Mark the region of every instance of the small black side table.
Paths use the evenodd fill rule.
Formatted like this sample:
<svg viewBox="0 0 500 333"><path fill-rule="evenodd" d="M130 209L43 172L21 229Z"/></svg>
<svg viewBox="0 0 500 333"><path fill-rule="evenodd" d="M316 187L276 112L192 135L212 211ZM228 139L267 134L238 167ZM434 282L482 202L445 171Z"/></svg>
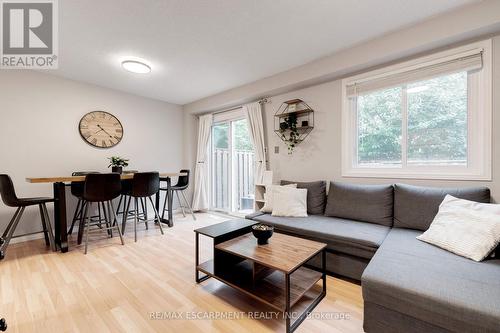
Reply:
<svg viewBox="0 0 500 333"><path fill-rule="evenodd" d="M200 264L199 259L199 234L203 235L213 239L214 253L215 255L215 245L216 245L225 241L245 234L251 231L251 227L259 222L245 219L234 219L194 230L195 234L195 277L196 283L200 283L211 277L206 275L199 277L200 270L199 267Z"/></svg>

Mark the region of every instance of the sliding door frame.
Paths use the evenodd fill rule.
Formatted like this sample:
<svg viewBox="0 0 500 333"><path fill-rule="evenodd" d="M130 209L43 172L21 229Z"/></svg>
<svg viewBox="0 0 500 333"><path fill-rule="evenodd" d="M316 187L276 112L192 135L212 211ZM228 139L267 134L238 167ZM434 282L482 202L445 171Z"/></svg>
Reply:
<svg viewBox="0 0 500 333"><path fill-rule="evenodd" d="M209 166L210 182L209 186L210 190L210 195L209 206L210 210L215 211L232 214L237 213L238 204L237 183L235 178L237 165L235 162L235 149L234 145L235 137L235 131L234 129L236 121L244 120L245 116L241 113L220 121L213 121L209 143ZM228 175L228 200L229 206L227 210L215 207L214 203L214 199L216 195L214 183L215 179L215 171L213 165L214 150L213 139L213 130L214 126L220 125L227 124L228 126L228 151L229 155Z"/></svg>

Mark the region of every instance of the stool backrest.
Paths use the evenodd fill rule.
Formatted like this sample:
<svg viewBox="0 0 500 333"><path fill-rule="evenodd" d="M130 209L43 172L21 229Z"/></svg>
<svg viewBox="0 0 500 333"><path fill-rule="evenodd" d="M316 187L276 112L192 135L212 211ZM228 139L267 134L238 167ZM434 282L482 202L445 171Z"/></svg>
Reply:
<svg viewBox="0 0 500 333"><path fill-rule="evenodd" d="M0 194L5 205L9 206L10 207L18 207L18 201L19 201L16 195L13 183L10 177L6 174L0 174Z"/></svg>
<svg viewBox="0 0 500 333"><path fill-rule="evenodd" d="M155 194L159 191L160 183L160 178L158 172L143 172L141 173L135 173L132 182L132 196L137 197L149 197Z"/></svg>
<svg viewBox="0 0 500 333"><path fill-rule="evenodd" d="M94 202L98 202L109 201L116 198L120 195L121 189L121 180L120 174L114 173L109 173L105 174L90 174L86 175L85 183L84 186L83 199L87 201Z"/></svg>
<svg viewBox="0 0 500 333"><path fill-rule="evenodd" d="M77 197L81 197L83 196L84 186L84 182L71 182L71 192L73 196ZM74 172L73 171L72 176L85 176L89 174L95 174L100 172L88 171L90 172L84 171L77 171L79 172Z"/></svg>
<svg viewBox="0 0 500 333"><path fill-rule="evenodd" d="M179 171L181 172L179 173L186 173L186 175L184 176L179 176L178 179L177 184L174 186L176 187L180 187L187 188L189 184L190 169L184 169Z"/></svg>

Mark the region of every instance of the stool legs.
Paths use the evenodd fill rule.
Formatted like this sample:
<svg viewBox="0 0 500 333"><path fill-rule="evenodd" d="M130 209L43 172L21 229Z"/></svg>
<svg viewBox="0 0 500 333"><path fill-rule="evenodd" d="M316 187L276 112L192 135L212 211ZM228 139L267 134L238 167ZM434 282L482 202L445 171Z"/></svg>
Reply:
<svg viewBox="0 0 500 333"><path fill-rule="evenodd" d="M180 207L184 218L185 216L186 218L184 207L180 199L179 193L178 192L180 191L174 191L175 193Z"/></svg>
<svg viewBox="0 0 500 333"><path fill-rule="evenodd" d="M163 207L162 214L161 218L164 219L164 217L166 209L167 202L169 194L169 192L167 189L164 202ZM157 220L160 221L162 220Z"/></svg>
<svg viewBox="0 0 500 333"><path fill-rule="evenodd" d="M144 220L145 222L146 230L148 230L147 212L147 207L146 200L143 199L145 198L141 198L139 199L140 201L143 213Z"/></svg>
<svg viewBox="0 0 500 333"><path fill-rule="evenodd" d="M18 207L15 213L4 232L0 240L0 260L5 257L6 250L20 221L26 207ZM40 214L46 245L50 246L51 250L54 251L56 250L52 227L45 203L44 204L38 204L39 208Z"/></svg>
<svg viewBox="0 0 500 333"><path fill-rule="evenodd" d="M135 204L134 208L135 212L134 219L134 239L136 243L137 241L137 225L139 217L138 214L138 198L134 198L134 202Z"/></svg>
<svg viewBox="0 0 500 333"><path fill-rule="evenodd" d="M84 203L83 200L79 199L78 198L77 204L77 208L76 206L75 212L73 217L71 226L68 232L68 235L71 235L73 231L73 229L77 220L81 219L82 216L80 215L83 215L83 208Z"/></svg>
<svg viewBox="0 0 500 333"><path fill-rule="evenodd" d="M195 221L196 219L195 215L190 204L186 198L184 192L185 191L180 191L183 198L186 204L189 209L192 216Z"/></svg>
<svg viewBox="0 0 500 333"><path fill-rule="evenodd" d="M112 200L111 202L110 200L108 204L111 206L111 210L113 217L113 223L110 224L113 225L117 228L117 229L121 242L122 245L124 245L124 241L122 236L122 232L120 229L117 216L114 207Z"/></svg>
<svg viewBox="0 0 500 333"><path fill-rule="evenodd" d="M84 225L85 231L85 238L86 236L85 244L85 248L84 253L87 254L88 244L88 238L90 226L90 219L88 216L89 207L92 207L92 203L88 202L85 207L85 211L83 220L80 225Z"/></svg>
<svg viewBox="0 0 500 333"><path fill-rule="evenodd" d="M151 204L153 208L155 214L156 220L157 218L159 222L160 220L159 214L154 203L153 202L151 197L148 197ZM164 234L162 226L162 222L158 223L162 235Z"/></svg>
<svg viewBox="0 0 500 333"><path fill-rule="evenodd" d="M134 205L134 209L132 213L134 221L134 241L137 242L137 226L140 220L139 216L140 212L139 207L142 207L142 211L144 216L144 221L146 229L148 231L147 208L147 198L142 198L136 197L138 198L133 198ZM124 232L125 234L126 222L128 219L130 206L130 202L133 200L131 195L128 200L124 200L124 205L125 209L123 213L122 220L122 226L121 230L123 236ZM155 212L155 217L159 219L159 215L152 201L151 197L148 197L152 205ZM160 224L160 230L163 235L163 230Z"/></svg>
<svg viewBox="0 0 500 333"><path fill-rule="evenodd" d="M124 241L122 236L122 232L119 225L118 220L114 206L112 201L104 202L97 204L102 206L103 212L107 223L105 223L108 234L112 237L111 229L116 228L120 238L121 244L124 245ZM92 204L88 202L85 208L84 218L82 222L85 226L85 248L84 253L87 254L88 247L89 233L91 219L89 215L89 207L92 208ZM100 224L100 222L97 223Z"/></svg>
<svg viewBox="0 0 500 333"><path fill-rule="evenodd" d="M124 234L126 227L126 222L128 218L129 214L130 205L131 199L133 197L129 196L127 201L127 197L125 197L124 202L124 209L122 219L122 234Z"/></svg>
<svg viewBox="0 0 500 333"><path fill-rule="evenodd" d="M2 238L2 243L0 247L0 260L4 258L5 256L6 250L9 244L13 234L15 230L24 211L25 207L19 207L16 211L13 217L9 223L6 230L4 232Z"/></svg>
<svg viewBox="0 0 500 333"><path fill-rule="evenodd" d="M185 210L185 208L188 208L190 213L195 221L196 217L192 209L190 204L186 198L183 190L172 190L172 196L174 191L177 197L183 216L186 217ZM163 207L162 218L164 217L164 214L167 209L166 210L166 205L168 197L166 195ZM179 195L179 192L183 199L182 201Z"/></svg>

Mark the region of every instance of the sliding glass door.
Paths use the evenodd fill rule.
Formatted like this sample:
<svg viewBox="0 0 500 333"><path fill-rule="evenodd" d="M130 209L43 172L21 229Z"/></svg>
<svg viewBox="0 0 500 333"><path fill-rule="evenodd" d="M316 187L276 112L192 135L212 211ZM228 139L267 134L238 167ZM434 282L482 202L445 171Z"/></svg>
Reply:
<svg viewBox="0 0 500 333"><path fill-rule="evenodd" d="M244 214L253 211L254 197L254 155L253 146L248 131L247 122L245 118L237 118L215 122L212 128L210 161L211 177L211 209L231 213L239 213Z"/></svg>

